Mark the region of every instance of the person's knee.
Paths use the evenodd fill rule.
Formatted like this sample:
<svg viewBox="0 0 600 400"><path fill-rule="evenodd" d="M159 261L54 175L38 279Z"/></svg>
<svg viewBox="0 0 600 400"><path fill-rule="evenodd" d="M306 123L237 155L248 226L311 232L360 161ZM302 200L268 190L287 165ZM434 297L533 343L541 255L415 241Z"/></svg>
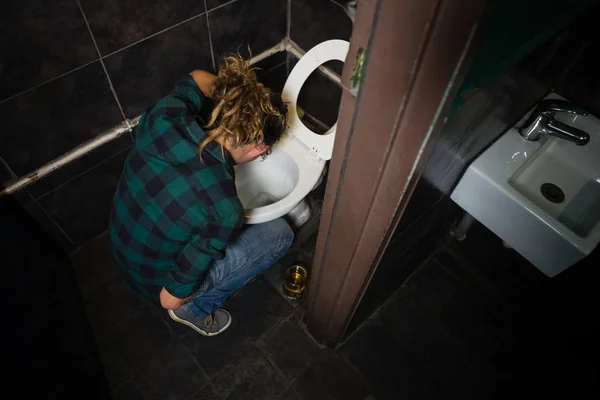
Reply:
<svg viewBox="0 0 600 400"><path fill-rule="evenodd" d="M270 222L272 223L270 227L271 232L273 235L273 239L280 245L281 249L287 251L291 246L293 242L294 238L294 231L286 221L282 218L278 218Z"/></svg>

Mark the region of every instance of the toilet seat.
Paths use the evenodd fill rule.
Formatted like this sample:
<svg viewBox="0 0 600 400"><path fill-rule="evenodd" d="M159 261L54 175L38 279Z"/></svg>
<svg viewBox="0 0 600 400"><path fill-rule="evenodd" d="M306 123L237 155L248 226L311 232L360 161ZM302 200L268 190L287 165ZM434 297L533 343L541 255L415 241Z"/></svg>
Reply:
<svg viewBox="0 0 600 400"><path fill-rule="evenodd" d="M335 39L323 42L317 45L310 50L300 59L291 72L285 84L282 94L282 99L288 106L288 132L292 134L303 143L306 145L312 155L324 160L329 160L332 156L333 147L337 125L337 121L326 133L320 135L310 130L300 119L297 113L297 101L301 90L308 77L320 66L327 61L336 60L344 62L349 48L349 42Z"/></svg>
<svg viewBox="0 0 600 400"><path fill-rule="evenodd" d="M288 108L288 129L281 139L273 146L271 155L265 160L258 159L249 163L236 165L236 187L241 201L245 208L245 223L250 224L263 223L285 215L289 215L302 204L303 200L319 181L325 167L326 161L331 158L337 122L323 135L319 135L309 130L298 117L296 105L301 88L312 72L325 62L332 60L345 61L349 46L348 42L341 40L329 40L316 46L305 54L298 62L290 74L283 89L282 97ZM273 189L271 185L282 185L276 179L265 181L272 172L270 162L274 162L294 180L294 188L282 197L277 196L277 200L261 207L259 199L268 198L269 194L279 191L280 187Z"/></svg>

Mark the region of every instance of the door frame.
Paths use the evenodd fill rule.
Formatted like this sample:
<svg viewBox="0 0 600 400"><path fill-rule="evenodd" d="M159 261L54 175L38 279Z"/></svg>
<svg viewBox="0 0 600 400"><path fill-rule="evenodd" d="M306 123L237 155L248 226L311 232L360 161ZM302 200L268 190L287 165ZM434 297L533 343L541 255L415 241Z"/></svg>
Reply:
<svg viewBox="0 0 600 400"><path fill-rule="evenodd" d="M478 33L480 20L485 4L485 0L362 0L359 5L349 51L342 78L343 90L333 155L331 162L307 298L305 321L312 335L321 343L332 345L341 340L349 323L414 190L431 150L439 135L447 112L465 74ZM359 92L353 95L352 76L359 49L366 49Z"/></svg>

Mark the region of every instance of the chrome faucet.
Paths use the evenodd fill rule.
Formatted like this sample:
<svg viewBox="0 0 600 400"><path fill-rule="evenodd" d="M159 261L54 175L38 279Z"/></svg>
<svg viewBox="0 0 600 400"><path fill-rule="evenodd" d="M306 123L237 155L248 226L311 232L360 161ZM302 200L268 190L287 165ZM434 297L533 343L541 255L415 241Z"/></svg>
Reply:
<svg viewBox="0 0 600 400"><path fill-rule="evenodd" d="M561 112L586 116L588 112L565 100L547 99L539 102L537 106L524 123L518 130L523 138L530 141L535 141L540 138L541 134L549 135L570 141L578 145L584 145L588 143L590 138L589 134L581 130L558 121L554 119L555 113Z"/></svg>

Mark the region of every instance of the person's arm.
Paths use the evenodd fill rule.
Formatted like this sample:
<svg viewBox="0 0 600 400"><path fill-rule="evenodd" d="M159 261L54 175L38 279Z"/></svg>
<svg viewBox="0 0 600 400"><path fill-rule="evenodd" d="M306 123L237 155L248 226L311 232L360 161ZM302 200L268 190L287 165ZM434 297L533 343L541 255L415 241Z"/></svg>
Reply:
<svg viewBox="0 0 600 400"><path fill-rule="evenodd" d="M161 120L180 120L180 118L193 117L199 114L205 99L211 93L215 76L209 72L199 70L195 70L178 81L173 91L167 96L158 101L156 105L150 110L148 115L150 123L153 124Z"/></svg>
<svg viewBox="0 0 600 400"><path fill-rule="evenodd" d="M187 301L198 285L204 278L214 260L222 259L225 254L225 249L238 235L243 225L243 219L239 214L235 213L211 223L200 233L192 238L184 248L169 271L167 277L167 281L160 295L161 306L167 309L177 309Z"/></svg>

